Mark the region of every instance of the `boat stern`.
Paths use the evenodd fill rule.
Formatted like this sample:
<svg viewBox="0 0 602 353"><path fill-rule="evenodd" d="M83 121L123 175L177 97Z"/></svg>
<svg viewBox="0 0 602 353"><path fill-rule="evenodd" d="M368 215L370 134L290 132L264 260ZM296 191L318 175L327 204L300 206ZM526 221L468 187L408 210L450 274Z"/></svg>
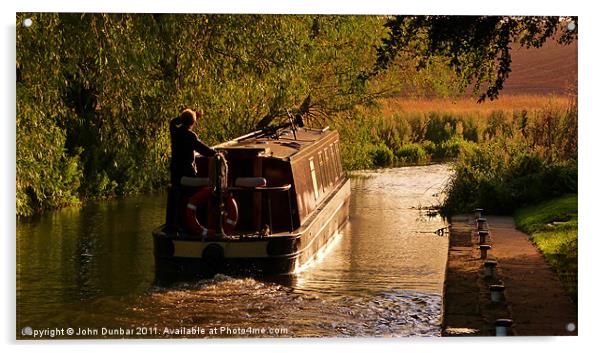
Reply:
<svg viewBox="0 0 602 353"><path fill-rule="evenodd" d="M188 237L184 233L166 232L162 226L153 232L155 264L157 274L164 275L177 275L201 277L213 277L216 273L233 274L285 274L294 271L298 253L299 236L286 235L250 238L204 240L199 237Z"/></svg>

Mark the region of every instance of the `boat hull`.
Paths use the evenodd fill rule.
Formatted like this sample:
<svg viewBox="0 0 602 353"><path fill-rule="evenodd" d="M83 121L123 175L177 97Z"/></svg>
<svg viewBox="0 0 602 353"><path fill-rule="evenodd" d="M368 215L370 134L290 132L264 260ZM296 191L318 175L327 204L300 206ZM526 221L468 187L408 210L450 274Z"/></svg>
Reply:
<svg viewBox="0 0 602 353"><path fill-rule="evenodd" d="M218 273L237 275L274 275L294 273L308 266L333 239L343 225L347 222L349 215L350 183L348 179L344 179L329 199L323 202L301 227L290 233L281 233L259 238L244 238L240 240L226 240L204 241L200 238L192 237L181 237L174 233L166 233L163 226L153 231L156 275L158 279L168 279L176 277L211 277Z"/></svg>

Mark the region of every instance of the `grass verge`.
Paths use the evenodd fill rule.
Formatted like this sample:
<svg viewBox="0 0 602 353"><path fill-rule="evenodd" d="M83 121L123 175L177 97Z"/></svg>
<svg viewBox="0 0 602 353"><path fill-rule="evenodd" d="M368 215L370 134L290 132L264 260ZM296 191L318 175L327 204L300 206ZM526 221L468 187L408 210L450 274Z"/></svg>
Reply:
<svg viewBox="0 0 602 353"><path fill-rule="evenodd" d="M554 268L567 292L573 301L577 303L577 280L578 258L577 244L578 232L578 199L576 194L571 194L552 199L532 206L518 209L514 216L517 227L530 235L532 240L540 250L550 265Z"/></svg>

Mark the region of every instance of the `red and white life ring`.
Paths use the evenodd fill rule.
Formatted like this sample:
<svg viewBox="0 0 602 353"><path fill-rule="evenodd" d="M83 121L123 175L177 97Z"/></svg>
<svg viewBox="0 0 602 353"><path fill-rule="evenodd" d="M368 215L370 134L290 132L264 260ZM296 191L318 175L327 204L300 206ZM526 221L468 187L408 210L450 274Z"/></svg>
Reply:
<svg viewBox="0 0 602 353"><path fill-rule="evenodd" d="M216 230L202 225L198 220L196 216L197 207L207 201L210 197L212 193L212 188L207 187L200 190L189 199L186 209L186 221L189 231L196 235L200 235L206 238L212 238L216 235ZM225 206L226 210L223 221L223 230L225 234L231 233L235 228L238 218L238 208L235 200L230 193L227 193L225 199Z"/></svg>

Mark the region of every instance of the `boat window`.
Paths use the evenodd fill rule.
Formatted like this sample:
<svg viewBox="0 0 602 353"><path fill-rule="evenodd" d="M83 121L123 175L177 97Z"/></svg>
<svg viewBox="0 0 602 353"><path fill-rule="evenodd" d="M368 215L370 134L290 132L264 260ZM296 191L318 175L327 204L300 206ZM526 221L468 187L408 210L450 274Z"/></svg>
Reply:
<svg viewBox="0 0 602 353"><path fill-rule="evenodd" d="M325 178L325 187L330 185L330 179L329 160L328 155L326 147L323 151L324 172Z"/></svg>
<svg viewBox="0 0 602 353"><path fill-rule="evenodd" d="M310 172L311 174L314 192L315 199L317 200L319 196L317 180L316 175L314 162L313 157L309 159Z"/></svg>
<svg viewBox="0 0 602 353"><path fill-rule="evenodd" d="M338 142L338 140L334 142L334 152L337 163L337 174L339 177L342 173L342 165L340 157L340 152Z"/></svg>
<svg viewBox="0 0 602 353"><path fill-rule="evenodd" d="M325 172L324 157L321 150L320 152L319 150L318 155L320 174L320 179L322 188L322 192L325 193L326 191L326 185L327 181Z"/></svg>
<svg viewBox="0 0 602 353"><path fill-rule="evenodd" d="M331 186L333 182L333 179L334 173L332 165L333 161L331 159L329 146L326 146L324 150L325 161L327 176L329 186Z"/></svg>
<svg viewBox="0 0 602 353"><path fill-rule="evenodd" d="M332 177L333 175L332 181L335 182L338 178L338 163L335 154L334 149L334 145L332 144L330 144L329 149L330 155L332 162L331 161L332 169Z"/></svg>

